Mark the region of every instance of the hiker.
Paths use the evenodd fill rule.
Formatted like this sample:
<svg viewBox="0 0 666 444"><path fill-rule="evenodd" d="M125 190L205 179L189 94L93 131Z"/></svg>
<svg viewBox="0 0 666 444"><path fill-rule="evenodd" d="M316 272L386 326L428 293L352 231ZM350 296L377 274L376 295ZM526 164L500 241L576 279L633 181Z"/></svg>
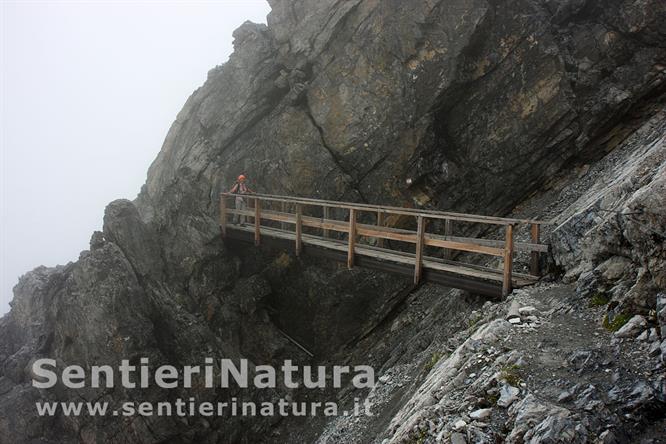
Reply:
<svg viewBox="0 0 666 444"><path fill-rule="evenodd" d="M242 195L247 194L254 193L245 183L246 179L245 175L242 174L238 176L237 180L229 192L231 193L238 194L235 199L235 208L238 210L245 210L247 207L247 203ZM234 219L233 223L236 224L244 225L246 220L246 215L234 215Z"/></svg>

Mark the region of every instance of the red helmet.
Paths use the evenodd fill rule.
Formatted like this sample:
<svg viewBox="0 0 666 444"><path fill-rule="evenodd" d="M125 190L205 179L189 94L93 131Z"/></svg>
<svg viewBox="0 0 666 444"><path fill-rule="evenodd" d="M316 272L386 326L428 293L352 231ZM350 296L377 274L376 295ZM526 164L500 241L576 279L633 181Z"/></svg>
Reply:
<svg viewBox="0 0 666 444"><path fill-rule="evenodd" d="M242 181L246 180L246 176L242 174L238 176L238 181Z"/></svg>

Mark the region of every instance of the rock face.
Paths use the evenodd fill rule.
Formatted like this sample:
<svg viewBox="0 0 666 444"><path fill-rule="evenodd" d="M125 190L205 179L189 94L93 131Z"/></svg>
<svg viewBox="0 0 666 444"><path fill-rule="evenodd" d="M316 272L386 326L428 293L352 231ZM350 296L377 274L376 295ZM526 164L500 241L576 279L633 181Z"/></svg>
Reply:
<svg viewBox="0 0 666 444"><path fill-rule="evenodd" d="M0 321L0 435L11 442L207 442L270 441L271 420L258 418L249 425L237 417L185 421L164 417L121 422L106 418L35 417L34 399L97 399L101 393L58 388L44 393L30 386L30 363L37 357L53 357L63 364L102 364L142 356L156 363L195 364L207 356L247 357L254 363L277 362L285 357L310 359L283 334L299 339L321 362L351 343L366 338L407 296L412 287L402 279L362 270L338 270L325 263L304 262L271 251L237 248L220 240L216 211L217 197L241 171L260 192L503 214L571 164L598 160L627 137L626 116L655 102L664 90L666 50L666 4L660 0L620 0L414 1L406 9L404 1L272 0L268 26L246 22L233 33L235 51L226 63L210 70L206 83L190 97L176 119L136 201L114 201L106 209L103 232L93 234L90 247L75 263L51 269L38 268L19 279L11 312ZM641 266L632 282L645 288L664 287L663 216L643 211L635 223L586 210L574 212L557 232L556 261L575 277L609 259L598 272L611 280L625 273L620 257ZM636 212L643 208L665 208L663 138L654 137L654 143L635 146L635 167L608 187L608 201L588 208ZM550 406L530 436L549 437L548 425L567 416ZM504 320L490 324L473 339L481 342L512 327ZM232 390L172 393L212 400L229 399ZM412 418L425 401L415 396L396 418ZM510 405L517 422L531 411L525 398ZM652 109L640 122L656 119L651 131L663 135L663 116ZM118 389L101 395L114 405L132 396ZM401 316L395 320L396 330L428 327ZM559 432L576 437L583 432L563 422ZM458 364L453 356L438 372L453 372ZM378 366L395 362L383 348ZM147 391L144 400L160 400L161 392ZM593 243L586 253L578 253L583 242Z"/></svg>
<svg viewBox="0 0 666 444"><path fill-rule="evenodd" d="M662 105L660 110L621 145L615 154L619 159L601 170L597 178L586 191L555 219L560 223L552 234L553 255L556 262L566 269L566 279L578 279L578 290L581 294L609 300L609 316L624 313L627 317L637 313L647 314L656 307L656 294L666 288L666 219L662 211L666 205L666 110Z"/></svg>
<svg viewBox="0 0 666 444"><path fill-rule="evenodd" d="M205 85L195 92L177 118L151 171L140 201L142 207L168 218L168 209L193 197L202 210L212 210L202 205L233 180L240 171L247 173L261 191L473 210L494 213L507 210L570 159L585 153L589 142L604 132L632 106L661 87L664 75L661 21L665 17L663 2L545 2L517 1L497 3L484 1L418 2L410 9L398 2L379 2L273 1L268 27L246 23L234 33L236 51L225 65L212 70ZM303 88L296 98L290 93Z"/></svg>

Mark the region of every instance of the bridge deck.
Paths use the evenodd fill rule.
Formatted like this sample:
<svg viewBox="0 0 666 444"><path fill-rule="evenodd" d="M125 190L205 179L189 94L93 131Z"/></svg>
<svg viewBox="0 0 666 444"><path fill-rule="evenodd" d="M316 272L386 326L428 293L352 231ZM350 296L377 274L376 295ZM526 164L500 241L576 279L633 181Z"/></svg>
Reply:
<svg viewBox="0 0 666 444"><path fill-rule="evenodd" d="M255 195L243 197L255 207L249 210L227 208L227 198L236 196L222 192L220 203L220 223L223 233L227 238L255 243L271 243L281 248L295 248L297 256L303 251L346 263L351 268L355 264L385 271L414 276L415 284L424 279L494 297L508 294L509 289L532 284L538 280L538 254L547 251L548 246L539 242L539 226L544 222L451 213L425 212L407 208L385 207L279 196ZM505 226L506 236L504 240L472 238L452 235L451 222L455 221ZM461 251L503 257L503 268L497 269L450 260L450 251ZM530 275L512 272L513 251L526 251L532 254L532 269ZM398 214L402 217L414 215L417 219L417 230L387 227L386 215ZM530 225L532 242L514 242L513 227L522 223ZM445 235L427 232L426 226L429 219L443 219L446 224ZM391 248L384 248L384 239L414 244L416 253ZM376 214L376 225L357 223L357 212L371 212ZM445 258L424 255L426 246L445 249ZM251 225L228 224L228 215L241 216L251 221ZM305 206L319 207L321 217L305 216L302 211ZM345 220L334 219L330 213L331 208L346 212ZM377 246L359 243L360 236L377 239ZM303 226L313 231L321 232L321 236L303 233ZM329 232L337 232L347 239L335 239Z"/></svg>
<svg viewBox="0 0 666 444"><path fill-rule="evenodd" d="M457 263L439 258L424 256L422 261L424 269L429 269L452 273L473 278L501 283L503 279L502 270ZM383 261L409 265L412 272L416 255L412 253L386 249L369 245L357 244L355 250L356 255L365 256ZM347 242L333 239L323 239L317 236L303 234L302 239L304 244L343 252L345 263L347 255ZM295 232L266 227L262 227L261 232L262 236L268 236L290 241L291 246L295 240ZM513 287L519 287L532 284L538 280L537 277L513 272L512 277ZM237 230L254 234L254 226L242 226L232 224L227 227L228 231ZM253 237L244 236L236 238L240 240L253 241Z"/></svg>

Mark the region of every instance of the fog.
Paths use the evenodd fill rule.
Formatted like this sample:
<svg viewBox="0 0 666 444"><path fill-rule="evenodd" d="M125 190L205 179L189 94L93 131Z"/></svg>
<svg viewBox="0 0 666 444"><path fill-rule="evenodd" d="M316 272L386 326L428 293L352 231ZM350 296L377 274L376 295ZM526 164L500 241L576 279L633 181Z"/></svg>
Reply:
<svg viewBox="0 0 666 444"><path fill-rule="evenodd" d="M76 260L81 250L87 249L91 233L101 228L104 206L116 198L135 198L145 180L147 168L158 152L169 127L189 95L204 82L209 69L226 61L232 50L232 31L244 21L264 22L269 9L266 1L252 1L86 2L9 2L2 0L1 95L1 164L2 168L0 238L2 254L0 272L0 315L8 311L14 285L22 274L40 265L52 266Z"/></svg>

